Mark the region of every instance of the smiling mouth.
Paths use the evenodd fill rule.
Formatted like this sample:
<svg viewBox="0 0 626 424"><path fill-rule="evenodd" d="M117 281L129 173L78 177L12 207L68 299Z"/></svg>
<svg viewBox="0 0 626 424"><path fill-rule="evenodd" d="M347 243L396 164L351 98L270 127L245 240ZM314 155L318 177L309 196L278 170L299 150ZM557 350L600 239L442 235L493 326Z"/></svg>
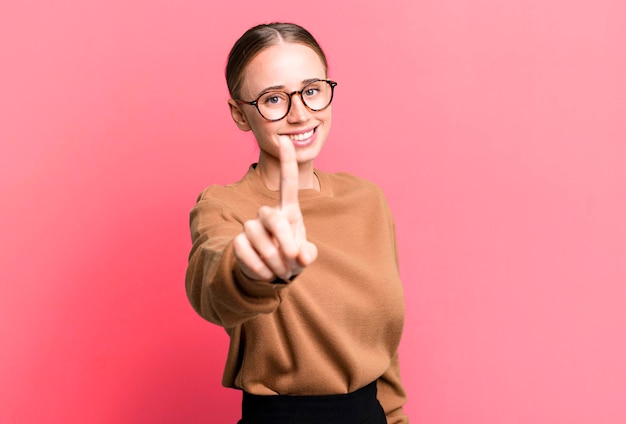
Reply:
<svg viewBox="0 0 626 424"><path fill-rule="evenodd" d="M315 128L314 128L309 131L303 133L297 134L293 134L289 135L290 139L294 141L303 141L309 138L314 134L315 130Z"/></svg>

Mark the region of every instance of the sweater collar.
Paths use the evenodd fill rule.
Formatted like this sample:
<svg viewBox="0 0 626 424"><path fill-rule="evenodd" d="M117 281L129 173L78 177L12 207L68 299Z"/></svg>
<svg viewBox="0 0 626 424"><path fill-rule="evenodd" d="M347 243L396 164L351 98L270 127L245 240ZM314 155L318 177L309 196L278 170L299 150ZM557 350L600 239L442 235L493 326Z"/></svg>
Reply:
<svg viewBox="0 0 626 424"><path fill-rule="evenodd" d="M255 192L259 193L268 198L278 201L280 200L280 192L268 189L262 180L259 174L255 171L256 163L252 163L242 181L250 185L250 186ZM315 168L314 172L320 184L320 190L310 189L303 189L299 190L299 199L301 200L313 199L321 197L332 196L332 189L328 175L328 174Z"/></svg>

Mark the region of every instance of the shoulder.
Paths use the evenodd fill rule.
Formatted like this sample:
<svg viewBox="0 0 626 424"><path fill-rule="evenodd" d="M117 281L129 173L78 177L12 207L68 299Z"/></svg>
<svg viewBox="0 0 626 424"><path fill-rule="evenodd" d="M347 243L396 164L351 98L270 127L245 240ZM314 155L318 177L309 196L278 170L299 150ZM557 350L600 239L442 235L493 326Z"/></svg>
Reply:
<svg viewBox="0 0 626 424"><path fill-rule="evenodd" d="M252 166L248 171L239 181L225 185L215 184L210 185L204 188L197 198L197 202L221 202L230 203L240 198L248 198L256 192L253 186L253 178Z"/></svg>
<svg viewBox="0 0 626 424"><path fill-rule="evenodd" d="M328 185L332 204L337 208L343 210L350 210L352 214L357 214L366 215L373 214L377 216L390 216L391 212L386 197L382 188L375 183L369 180L350 173L342 172L336 173L322 173L319 178Z"/></svg>
<svg viewBox="0 0 626 424"><path fill-rule="evenodd" d="M210 201L218 201L223 200L227 201L233 197L237 197L239 193L240 182L232 184L225 185L213 184L208 186L204 188L197 198L197 202Z"/></svg>
<svg viewBox="0 0 626 424"><path fill-rule="evenodd" d="M226 219L227 220L243 221L255 215L260 205L267 202L260 193L255 188L248 173L240 180L234 183L225 185L215 184L207 186L198 196L195 204L191 211L192 219L195 217L203 217L218 221Z"/></svg>

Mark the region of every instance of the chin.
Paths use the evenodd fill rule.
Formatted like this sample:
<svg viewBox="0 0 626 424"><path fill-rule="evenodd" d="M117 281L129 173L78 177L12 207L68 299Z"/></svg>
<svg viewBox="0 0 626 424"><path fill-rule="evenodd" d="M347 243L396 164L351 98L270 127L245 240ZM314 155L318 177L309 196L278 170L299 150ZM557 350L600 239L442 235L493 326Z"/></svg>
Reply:
<svg viewBox="0 0 626 424"><path fill-rule="evenodd" d="M321 151L322 145L316 143L312 145L301 149L296 150L296 156L297 162L301 164L303 163L310 162L316 159L319 155Z"/></svg>

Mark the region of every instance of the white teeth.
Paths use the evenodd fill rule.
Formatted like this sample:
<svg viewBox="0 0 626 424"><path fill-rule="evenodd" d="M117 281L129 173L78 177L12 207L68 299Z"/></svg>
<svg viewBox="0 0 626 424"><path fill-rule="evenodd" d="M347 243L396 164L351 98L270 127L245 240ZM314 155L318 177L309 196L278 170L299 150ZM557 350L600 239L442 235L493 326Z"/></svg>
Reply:
<svg viewBox="0 0 626 424"><path fill-rule="evenodd" d="M301 141L305 140L309 138L313 135L314 131L315 130L311 130L305 133L293 135L290 135L290 138L295 141Z"/></svg>

